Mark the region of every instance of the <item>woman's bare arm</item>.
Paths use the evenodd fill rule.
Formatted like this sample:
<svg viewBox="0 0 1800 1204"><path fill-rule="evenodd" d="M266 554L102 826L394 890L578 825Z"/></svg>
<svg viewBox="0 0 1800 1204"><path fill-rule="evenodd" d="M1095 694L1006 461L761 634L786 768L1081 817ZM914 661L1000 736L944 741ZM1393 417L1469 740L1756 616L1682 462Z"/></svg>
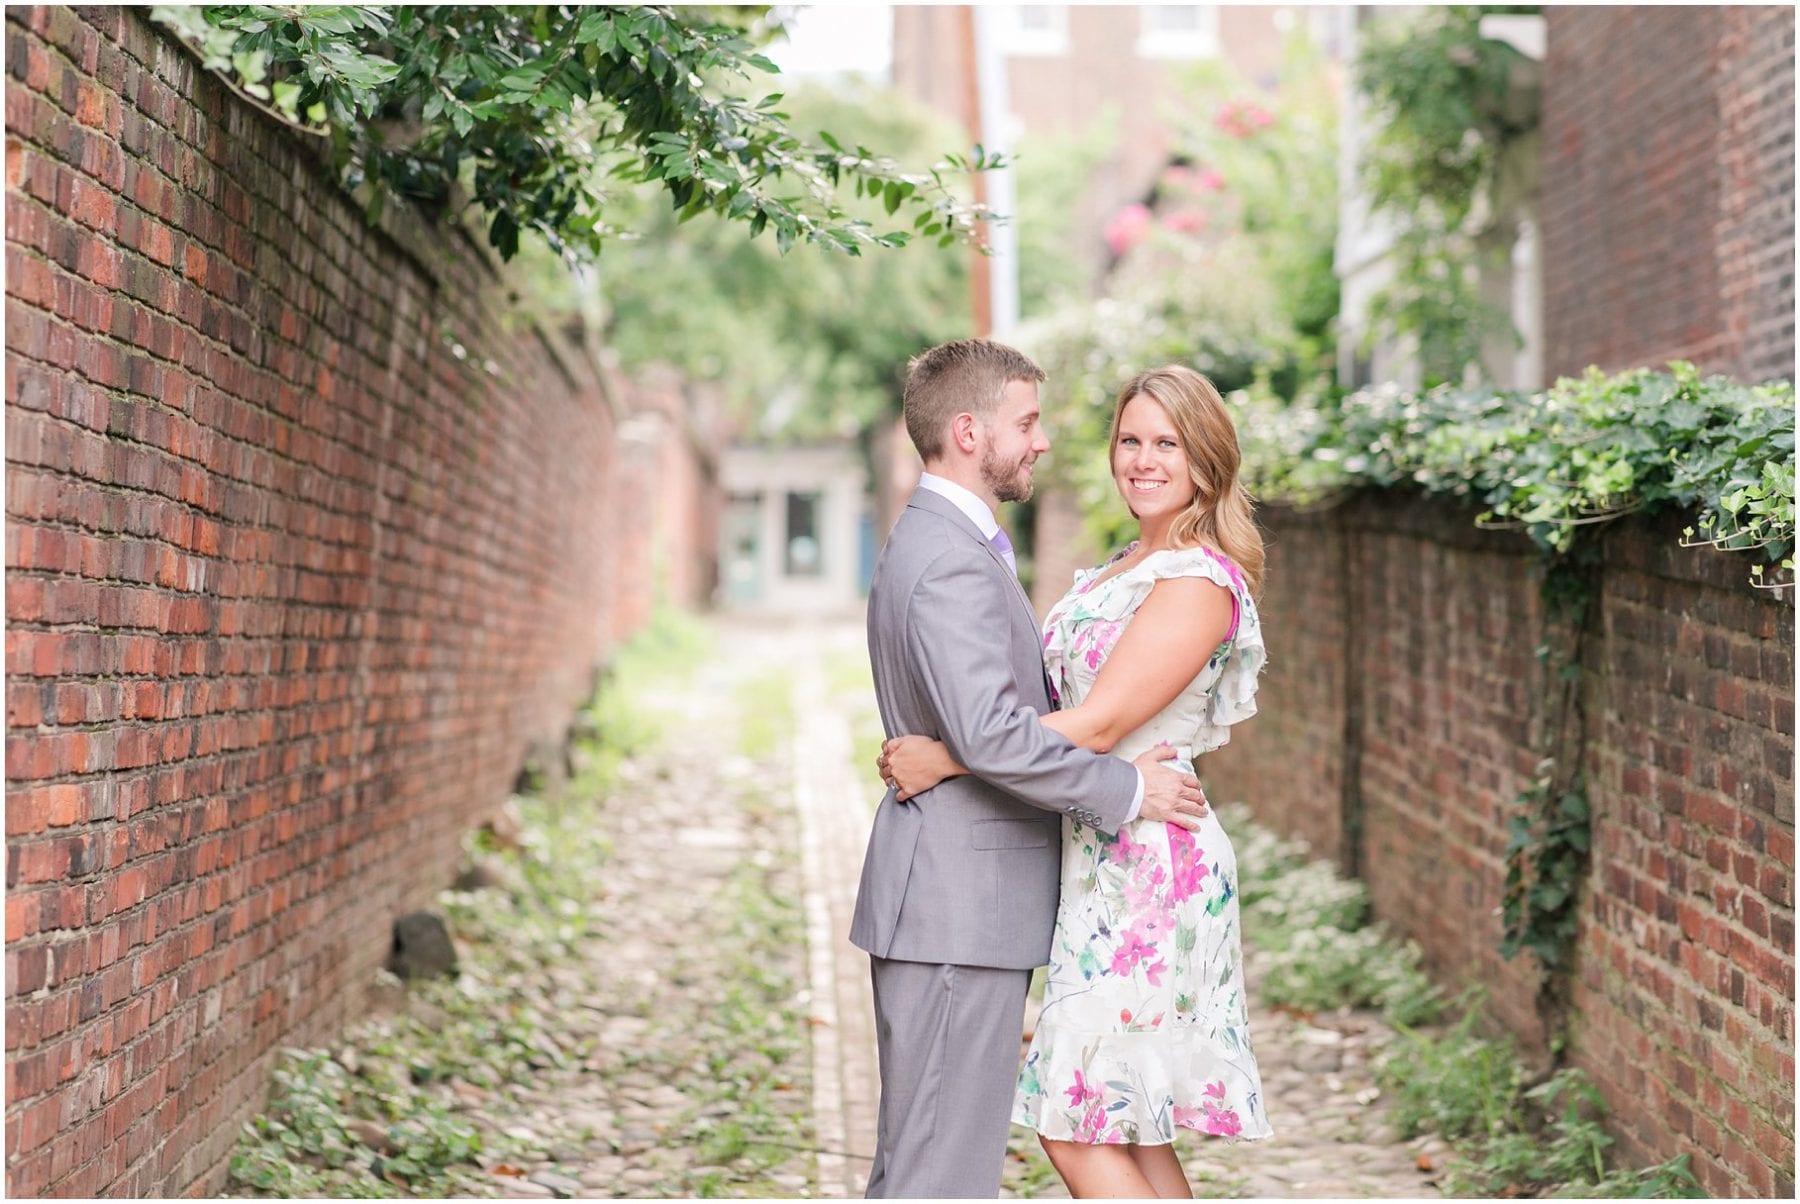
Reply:
<svg viewBox="0 0 1800 1204"><path fill-rule="evenodd" d="M1081 705L1041 716L1040 721L1076 744L1107 753L1124 737L1161 711L1191 683L1232 629L1236 603L1227 589L1203 577L1166 578L1156 583L1101 668L1093 688ZM941 742L919 736L900 736L886 741L877 767L897 788L902 801L969 771L954 760Z"/></svg>

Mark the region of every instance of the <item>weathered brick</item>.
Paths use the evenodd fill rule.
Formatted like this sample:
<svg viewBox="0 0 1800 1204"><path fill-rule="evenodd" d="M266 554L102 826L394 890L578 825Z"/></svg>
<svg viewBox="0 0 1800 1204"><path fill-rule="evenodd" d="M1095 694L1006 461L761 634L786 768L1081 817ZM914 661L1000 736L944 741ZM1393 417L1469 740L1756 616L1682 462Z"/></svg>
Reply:
<svg viewBox="0 0 1800 1204"><path fill-rule="evenodd" d="M527 742L561 733L605 647L648 619L653 575L648 533L606 517L659 508L697 551L706 471L684 439L641 450L623 474L607 401L679 415L690 406L677 387L611 377L554 332L523 340L510 328L499 280L455 233L397 224L373 233L305 149L271 122L227 120L236 101L133 9L8 10L7 160L8 974L8 1182L13 1195L170 1195L217 1190L236 1124L260 1104L273 1050L326 1035L351 1014L386 942L348 916L398 914L433 896L466 828L508 790ZM703 559L676 552L671 563L675 598L703 599ZM495 643L475 646L448 617L484 613ZM443 330L502 375L469 374L449 352ZM468 532L507 533L473 556ZM268 984L292 965L301 995ZM428 724L424 696L451 700Z"/></svg>

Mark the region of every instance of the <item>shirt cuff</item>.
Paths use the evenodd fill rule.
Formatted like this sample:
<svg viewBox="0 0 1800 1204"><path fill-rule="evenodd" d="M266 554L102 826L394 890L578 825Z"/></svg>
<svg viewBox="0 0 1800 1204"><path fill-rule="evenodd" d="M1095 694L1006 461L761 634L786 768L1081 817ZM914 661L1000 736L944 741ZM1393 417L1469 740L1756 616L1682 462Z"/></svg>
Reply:
<svg viewBox="0 0 1800 1204"><path fill-rule="evenodd" d="M1129 823L1138 818L1142 807L1145 795L1145 781L1142 771L1133 767L1138 777L1134 797L1124 822Z"/></svg>

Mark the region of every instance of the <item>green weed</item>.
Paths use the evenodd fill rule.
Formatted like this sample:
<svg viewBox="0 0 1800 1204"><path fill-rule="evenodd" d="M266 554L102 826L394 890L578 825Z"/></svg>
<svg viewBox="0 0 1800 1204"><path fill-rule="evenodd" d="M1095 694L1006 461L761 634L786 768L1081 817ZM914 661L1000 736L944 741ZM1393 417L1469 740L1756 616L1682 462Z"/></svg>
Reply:
<svg viewBox="0 0 1800 1204"><path fill-rule="evenodd" d="M754 760L763 760L773 755L787 741L792 739L795 728L795 718L788 675L779 671L773 671L744 680L738 687L736 697L739 714L738 749L741 754Z"/></svg>
<svg viewBox="0 0 1800 1204"><path fill-rule="evenodd" d="M1239 888L1246 937L1260 952L1263 997L1267 1003L1312 1012L1343 1007L1380 1007L1391 1024L1416 1025L1433 1019L1442 1008L1441 993L1421 968L1418 947L1393 941L1378 928L1370 927L1368 890L1362 883L1341 877L1329 863L1310 859L1304 843L1286 840L1254 824L1247 808L1229 803L1219 808L1221 821L1231 834L1240 874Z"/></svg>

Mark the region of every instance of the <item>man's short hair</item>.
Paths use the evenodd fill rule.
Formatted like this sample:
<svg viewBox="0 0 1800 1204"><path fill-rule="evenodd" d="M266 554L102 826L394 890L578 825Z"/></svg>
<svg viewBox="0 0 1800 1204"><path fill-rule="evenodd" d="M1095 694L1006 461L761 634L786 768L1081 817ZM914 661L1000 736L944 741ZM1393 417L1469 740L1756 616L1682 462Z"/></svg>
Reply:
<svg viewBox="0 0 1800 1204"><path fill-rule="evenodd" d="M992 419L1007 385L1012 381L1043 382L1046 374L1032 359L1010 346L984 339L964 339L937 345L909 361L903 396L903 412L908 433L921 458L929 462L944 455L946 434L951 418L965 411L984 421Z"/></svg>

